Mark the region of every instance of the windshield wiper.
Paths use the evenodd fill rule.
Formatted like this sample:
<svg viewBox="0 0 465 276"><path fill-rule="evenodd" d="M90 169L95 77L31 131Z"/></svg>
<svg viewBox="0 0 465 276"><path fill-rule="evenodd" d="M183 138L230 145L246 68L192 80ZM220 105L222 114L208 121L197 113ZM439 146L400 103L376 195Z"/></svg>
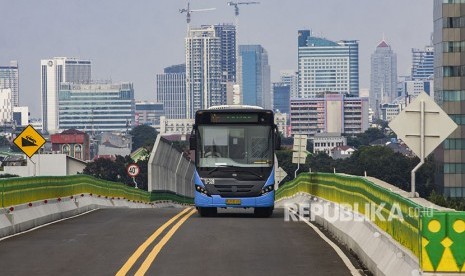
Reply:
<svg viewBox="0 0 465 276"><path fill-rule="evenodd" d="M243 172L248 173L261 178L262 180L263 178L263 176L259 174L252 171L247 170L242 167L237 166L233 165L222 165L214 168L207 173L207 175L209 175L214 172L218 170L220 168L228 168L239 169L236 171L241 172Z"/></svg>
<svg viewBox="0 0 465 276"><path fill-rule="evenodd" d="M208 171L207 175L209 175L214 172L218 170L220 168L240 168L240 167L232 165L221 165L219 166L218 166L214 168L209 171Z"/></svg>

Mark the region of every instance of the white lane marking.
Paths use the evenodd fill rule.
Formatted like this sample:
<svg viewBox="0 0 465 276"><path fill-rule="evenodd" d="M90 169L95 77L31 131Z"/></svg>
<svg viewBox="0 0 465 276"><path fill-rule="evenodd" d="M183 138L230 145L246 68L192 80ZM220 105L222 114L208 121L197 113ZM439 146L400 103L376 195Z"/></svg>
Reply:
<svg viewBox="0 0 465 276"><path fill-rule="evenodd" d="M59 222L75 218L92 212L101 209L99 208L95 209L94 209L69 217L54 221L41 225L35 227L18 233L12 234L12 235L1 238L0 237L0 242L7 239L20 235L31 232L38 229L54 224Z"/></svg>
<svg viewBox="0 0 465 276"><path fill-rule="evenodd" d="M359 270L355 267L346 255L340 248L338 245L337 245L332 241L317 227L313 224L307 219L303 217L299 214L293 210L290 210L291 212L300 217L301 221L303 221L309 226L325 241L333 248L344 263L348 268L353 276L362 276L362 275Z"/></svg>

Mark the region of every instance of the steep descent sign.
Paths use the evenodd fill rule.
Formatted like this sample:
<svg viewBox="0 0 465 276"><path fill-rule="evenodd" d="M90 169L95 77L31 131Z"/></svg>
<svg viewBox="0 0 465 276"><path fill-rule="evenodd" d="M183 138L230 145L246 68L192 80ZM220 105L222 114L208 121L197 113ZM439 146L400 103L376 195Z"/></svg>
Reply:
<svg viewBox="0 0 465 276"><path fill-rule="evenodd" d="M46 140L30 125L28 125L15 139L14 141L13 141L15 145L19 147L23 152L25 154L30 158L45 144Z"/></svg>

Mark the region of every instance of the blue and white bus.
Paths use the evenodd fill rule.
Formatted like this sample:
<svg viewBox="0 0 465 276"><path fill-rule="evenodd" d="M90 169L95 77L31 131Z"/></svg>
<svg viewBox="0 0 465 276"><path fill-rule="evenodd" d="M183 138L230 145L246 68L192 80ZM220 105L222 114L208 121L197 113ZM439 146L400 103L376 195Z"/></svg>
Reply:
<svg viewBox="0 0 465 276"><path fill-rule="evenodd" d="M190 148L195 151L195 164L196 170L194 174L195 192L195 205L201 216L211 216L217 214L217 208L254 208L255 216L266 217L271 216L274 206L275 193L274 188L274 151L280 147L280 139L277 128L274 122L274 115L272 111L252 106L219 106L204 110L196 111L195 122L190 139Z"/></svg>

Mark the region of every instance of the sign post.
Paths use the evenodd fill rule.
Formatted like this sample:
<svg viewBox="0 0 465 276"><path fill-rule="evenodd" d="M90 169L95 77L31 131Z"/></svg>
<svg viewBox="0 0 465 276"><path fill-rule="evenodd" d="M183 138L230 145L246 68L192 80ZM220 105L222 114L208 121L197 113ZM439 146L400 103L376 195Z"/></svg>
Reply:
<svg viewBox="0 0 465 276"><path fill-rule="evenodd" d="M127 168L127 172L128 176L132 177L136 189L138 188L137 181L136 183L135 177L140 173L140 169L138 165L136 164L130 164Z"/></svg>
<svg viewBox="0 0 465 276"><path fill-rule="evenodd" d="M297 168L295 172L295 179L297 176L297 172L300 168L300 164L305 164L306 159L307 155L306 151L307 139L307 135L296 135L298 134L294 135L293 154L292 159L292 163L297 164Z"/></svg>
<svg viewBox="0 0 465 276"><path fill-rule="evenodd" d="M33 175L36 176L36 163L32 161L31 157L44 145L46 141L39 132L36 131L32 126L33 125L29 125L14 139L13 143L25 154L26 154L29 159L34 165L34 170Z"/></svg>
<svg viewBox="0 0 465 276"><path fill-rule="evenodd" d="M275 172L275 180L277 183L279 185L283 179L287 176L287 173L280 167L278 167Z"/></svg>
<svg viewBox="0 0 465 276"><path fill-rule="evenodd" d="M389 127L394 131L420 159L420 163L411 171L411 197L416 197L415 188L415 173L424 163L424 159L441 143L458 127L456 123L433 101L431 97L423 92L396 117L389 123Z"/></svg>

